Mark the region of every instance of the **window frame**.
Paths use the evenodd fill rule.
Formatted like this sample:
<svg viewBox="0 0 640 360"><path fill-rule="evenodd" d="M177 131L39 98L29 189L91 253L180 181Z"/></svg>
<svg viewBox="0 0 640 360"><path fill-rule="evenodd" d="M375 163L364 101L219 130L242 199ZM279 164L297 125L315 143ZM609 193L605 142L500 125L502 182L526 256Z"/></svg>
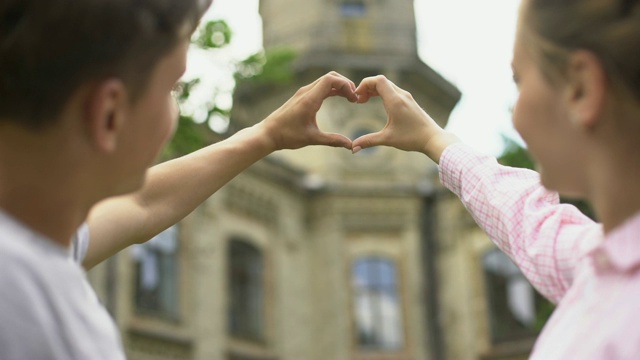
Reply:
<svg viewBox="0 0 640 360"><path fill-rule="evenodd" d="M407 320L406 316L407 308L404 291L404 278L402 268L402 262L395 257L387 254L377 253L363 253L352 257L348 269L349 283L351 299L350 305L350 310L352 321L352 326L351 335L353 339L353 346L358 359L365 359L370 357L377 358L385 358L390 356L396 359L404 358L409 345L409 338L407 330ZM396 310L399 323L398 328L400 336L400 341L397 348L384 349L384 346L376 347L362 346L359 337L359 323L356 305L358 298L356 286L354 279L355 267L358 262L365 260L381 261L392 265L395 275L394 282L396 303Z"/></svg>
<svg viewBox="0 0 640 360"><path fill-rule="evenodd" d="M265 251L253 242L247 239L239 237L232 237L228 240L226 255L227 266L226 281L227 305L226 312L227 316L226 327L226 332L232 339L266 346L268 333L267 304L267 267ZM232 306L238 303L234 300L234 293L237 289L233 289L234 283L232 280L233 274L233 270L232 251L235 244L246 248L244 250L255 251L260 261L258 274L260 286L259 290L261 293L260 298L259 311L257 323L259 328L253 335L250 331L246 332L242 329L238 330L234 330L233 319L234 310Z"/></svg>
<svg viewBox="0 0 640 360"><path fill-rule="evenodd" d="M541 306L545 306L548 301L532 286L518 267L508 256L497 247L492 247L481 254L480 261L482 272L485 297L489 329L489 337L492 344L496 345L536 338L539 334L539 329L535 328L537 321L541 314ZM497 286L504 287L504 291L498 293L508 296L508 281L511 280L525 281L531 289L534 315L535 319L534 324L530 327L523 326L522 328L517 328L509 327L507 331L501 331L498 325L505 321L499 314L507 312L511 315L511 318L506 320L515 324L518 321L508 308L509 299L497 299L498 294L495 290ZM503 257L511 262L517 269L517 273L510 274L501 278L505 281L501 284L496 283L496 278L500 278L500 276L491 272L487 267L486 262L487 257L495 255ZM503 309L506 305L507 309ZM497 307L501 308L497 311Z"/></svg>
<svg viewBox="0 0 640 360"><path fill-rule="evenodd" d="M139 244L135 244L132 248L134 269L133 274L134 278L133 283L133 306L135 314L157 318L173 322L179 321L181 317L181 310L180 271L181 263L180 259L181 247L181 226L176 224L157 235L145 243ZM143 274L141 273L143 264L140 258L145 253L151 253L155 258L156 269L158 278L158 287L152 291L158 292L154 296L160 298L157 307L143 305L141 298L146 295L141 294L142 280ZM170 254L161 254L160 248L162 246L153 242L159 242L159 237L166 236L168 232L173 234L174 247ZM173 275L169 280L164 276L166 270L162 269L167 266L167 260L172 260L171 264ZM168 306L162 299L162 293L171 298ZM170 280L174 284L167 284Z"/></svg>

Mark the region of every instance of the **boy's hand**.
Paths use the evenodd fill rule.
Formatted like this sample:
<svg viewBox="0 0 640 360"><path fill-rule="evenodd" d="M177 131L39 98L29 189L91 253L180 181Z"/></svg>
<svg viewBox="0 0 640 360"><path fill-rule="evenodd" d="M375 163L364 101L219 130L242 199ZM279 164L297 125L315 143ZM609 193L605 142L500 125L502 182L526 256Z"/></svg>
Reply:
<svg viewBox="0 0 640 360"><path fill-rule="evenodd" d="M354 103L358 100L355 91L355 84L345 77L335 72L330 72L310 84L299 89L288 101L259 124L266 136L266 140L270 141L270 146L273 151L283 149L295 149L310 145L324 145L336 147L352 148L351 140L340 134L322 132L318 127L316 120L316 115L324 100L331 96L341 96Z"/></svg>
<svg viewBox="0 0 640 360"><path fill-rule="evenodd" d="M438 164L442 151L449 145L460 140L457 137L441 128L415 101L410 93L398 87L383 75L365 78L355 91L358 96L358 103L365 103L372 97L377 96L381 97L388 116L386 125L380 132L364 135L353 141L353 153L361 149L379 145L391 146L401 150L422 152Z"/></svg>

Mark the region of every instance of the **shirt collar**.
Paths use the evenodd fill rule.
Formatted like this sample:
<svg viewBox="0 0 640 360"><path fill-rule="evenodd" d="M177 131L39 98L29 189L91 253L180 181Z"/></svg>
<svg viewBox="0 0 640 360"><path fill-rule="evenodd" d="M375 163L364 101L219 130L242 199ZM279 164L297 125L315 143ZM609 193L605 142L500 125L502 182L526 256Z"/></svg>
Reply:
<svg viewBox="0 0 640 360"><path fill-rule="evenodd" d="M51 253L55 253L67 257L71 257L72 253L71 247L67 248L60 245L51 240L47 237L30 228L12 215L0 208L0 237L7 241L25 241L35 245L42 251L46 251Z"/></svg>

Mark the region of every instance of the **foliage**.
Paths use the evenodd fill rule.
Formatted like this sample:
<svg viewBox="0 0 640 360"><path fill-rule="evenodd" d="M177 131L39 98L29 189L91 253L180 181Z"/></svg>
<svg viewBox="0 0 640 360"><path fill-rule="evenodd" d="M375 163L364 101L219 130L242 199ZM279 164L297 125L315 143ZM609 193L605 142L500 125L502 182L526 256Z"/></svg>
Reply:
<svg viewBox="0 0 640 360"><path fill-rule="evenodd" d="M539 301L536 305L536 317L534 325L534 329L538 332L540 332L553 312L555 308L554 304L549 301L545 298L544 300Z"/></svg>
<svg viewBox="0 0 640 360"><path fill-rule="evenodd" d="M535 165L532 159L527 150L519 145L514 141L503 136L503 140L505 143L505 149L502 154L499 158L498 161L503 165L514 167L525 168L533 170L535 169Z"/></svg>
<svg viewBox="0 0 640 360"><path fill-rule="evenodd" d="M205 135L207 128L195 123L192 118L181 113L179 116L178 123L174 136L164 149L163 158L170 158L192 152L204 146L205 142ZM193 87L199 83L199 78L188 82L181 82L174 94L178 103L183 103L189 96Z"/></svg>
<svg viewBox="0 0 640 360"><path fill-rule="evenodd" d="M209 21L203 25L192 41L192 43L202 49L212 49L221 48L229 44L232 38L232 31L226 22L222 20L217 20L213 21Z"/></svg>
<svg viewBox="0 0 640 360"><path fill-rule="evenodd" d="M254 85L290 84L294 79L294 73L292 70L292 64L296 57L295 51L288 48L276 48L265 52L261 52L253 55L238 64L237 63L235 78L237 82L244 83L250 83Z"/></svg>
<svg viewBox="0 0 640 360"><path fill-rule="evenodd" d="M197 124L191 116L187 116L181 113L179 117L177 128L173 138L165 148L162 155L162 159L167 159L177 157L194 151L208 145L208 135L211 131L206 124L207 120L202 124ZM225 47L230 43L232 36L232 31L226 22L222 20L213 20L202 25L192 39L192 45L204 50L211 51ZM200 79L180 82L177 88L174 92L178 104L184 104L191 94L194 88L200 84ZM228 111L224 111L214 104L208 108L207 121L215 112L228 117Z"/></svg>
<svg viewBox="0 0 640 360"><path fill-rule="evenodd" d="M498 160L502 164L508 166L532 169L533 171L535 168L535 164L528 151L516 143L512 140L505 138L503 138L505 142L505 150ZM595 220L595 214L590 206L586 201L577 199L570 199L565 197L561 197L561 202L571 204L575 206L588 217Z"/></svg>
<svg viewBox="0 0 640 360"><path fill-rule="evenodd" d="M234 77L237 83L241 82L256 85L286 84L292 82L294 76L291 66L296 54L291 50L285 49L277 49L269 52L260 52L250 56L246 59L235 64L236 71ZM188 154L209 144L211 131L207 125L208 121L215 115L220 115L228 119L231 110L223 110L214 103L207 107L207 115L204 122L196 123L192 117L181 113L175 135L165 148L161 158L168 159ZM212 51L223 48L229 44L233 34L227 23L221 19L205 23L192 38L192 45L203 50ZM178 103L183 104L187 101L195 88L200 85L200 79L181 82L174 94Z"/></svg>

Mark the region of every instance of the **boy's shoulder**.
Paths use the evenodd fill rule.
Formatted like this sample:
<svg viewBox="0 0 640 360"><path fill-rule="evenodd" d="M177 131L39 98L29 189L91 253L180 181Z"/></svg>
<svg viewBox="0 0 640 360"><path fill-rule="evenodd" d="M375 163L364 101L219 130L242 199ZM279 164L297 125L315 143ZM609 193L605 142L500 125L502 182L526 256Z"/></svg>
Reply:
<svg viewBox="0 0 640 360"><path fill-rule="evenodd" d="M83 270L72 260L69 250L47 239L0 211L0 287L3 291L4 300L12 302L16 306L30 306L47 307L54 303L58 292L62 289L67 290L74 287L74 283L83 277Z"/></svg>
<svg viewBox="0 0 640 360"><path fill-rule="evenodd" d="M95 350L100 348L105 358L123 358L120 340L115 325L104 308L100 304L95 294L86 280L85 272L74 258L74 250L61 247L34 232L0 212L0 296L0 344L0 358L46 358L59 359L95 357Z"/></svg>
<svg viewBox="0 0 640 360"><path fill-rule="evenodd" d="M36 265L35 268L41 268L47 264L52 265L61 262L66 264L70 258L80 265L86 254L89 243L89 232L88 225L85 223L80 226L73 237L70 248L66 248L49 240L26 226L5 213L0 208L0 259L13 263L12 267L20 264L27 265ZM0 266L9 265L2 262L0 262Z"/></svg>
<svg viewBox="0 0 640 360"><path fill-rule="evenodd" d="M22 271L32 269L44 269L65 263L70 257L70 250L63 247L47 239L43 236L25 226L0 210L0 270L12 272L18 268Z"/></svg>

